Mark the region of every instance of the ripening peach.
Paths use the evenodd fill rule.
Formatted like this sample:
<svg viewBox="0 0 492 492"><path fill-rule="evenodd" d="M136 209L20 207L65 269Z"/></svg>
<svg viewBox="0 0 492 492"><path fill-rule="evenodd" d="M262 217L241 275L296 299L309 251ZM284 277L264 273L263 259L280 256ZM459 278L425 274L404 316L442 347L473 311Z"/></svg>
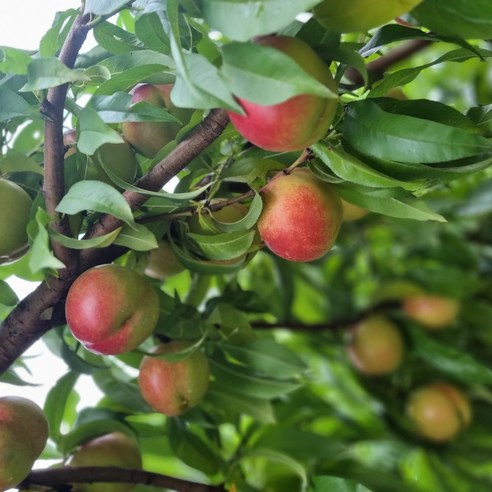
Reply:
<svg viewBox="0 0 492 492"><path fill-rule="evenodd" d="M403 300L403 310L408 317L430 330L439 330L450 326L456 319L459 313L460 306L459 302L455 299L447 297L427 294L410 296Z"/></svg>
<svg viewBox="0 0 492 492"><path fill-rule="evenodd" d="M261 191L264 204L262 212L258 222L258 228L261 238L269 249L279 257L293 261L306 262L315 260L326 254L332 247L337 237L341 225L343 213L341 201L338 194L332 186L319 179L308 169L296 169L289 174L280 174L273 178Z"/></svg>

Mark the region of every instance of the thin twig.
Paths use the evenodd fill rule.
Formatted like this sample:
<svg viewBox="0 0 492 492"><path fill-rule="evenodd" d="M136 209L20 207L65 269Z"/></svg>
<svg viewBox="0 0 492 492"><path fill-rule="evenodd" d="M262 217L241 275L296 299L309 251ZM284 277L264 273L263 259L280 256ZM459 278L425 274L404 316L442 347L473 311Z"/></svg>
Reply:
<svg viewBox="0 0 492 492"><path fill-rule="evenodd" d="M392 50L367 64L367 68L368 72L371 76L371 81L373 82L382 78L387 70L392 66L407 59L417 52L421 51L431 43L431 41L425 40L415 40L404 44ZM354 68L350 67L345 73L345 77L353 83L355 89L364 85L364 80L361 74Z"/></svg>

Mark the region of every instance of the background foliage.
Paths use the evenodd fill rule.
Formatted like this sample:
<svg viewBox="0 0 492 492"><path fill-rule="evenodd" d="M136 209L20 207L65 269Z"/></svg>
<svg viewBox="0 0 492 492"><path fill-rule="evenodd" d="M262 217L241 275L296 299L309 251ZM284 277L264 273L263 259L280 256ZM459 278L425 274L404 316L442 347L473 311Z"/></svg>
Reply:
<svg viewBox="0 0 492 492"><path fill-rule="evenodd" d="M142 356L154 344L149 340L136 352L107 358L89 353L72 338L63 321L55 316L43 339L50 351L65 360L70 370L55 380L43 406L50 423L50 443L42 457L61 460L90 435L130 428L139 438L146 470L246 492L259 491L488 491L492 485L492 393L491 280L492 262L491 83L492 14L488 1L476 2L478 11L441 26L442 9L452 11L451 4L470 7L465 0L455 0L445 5L429 0L404 19L409 25L391 23L369 33L336 35L300 13L309 11L319 0L221 1L87 0L82 7L99 46L77 57L71 69L58 56L79 12L72 10L58 13L35 53L2 46L0 66L0 172L26 189L34 200L29 228L30 250L20 259L0 266L0 305L3 318L21 308L7 281L12 274L34 282L51 278L64 263L51 248L52 241L85 254L112 245L129 249L115 261L144 272L148 251L156 246L156 239L166 233L186 271L154 285L160 294L161 310L156 337L191 339L208 355L212 370L211 388L202 404L182 416L168 419L151 411L138 392L135 378ZM110 174L112 184L84 180L86 165L101 144L121 141L118 131L123 121L165 121L170 115L144 104L131 108L128 91L138 83L175 83L173 103L194 110L190 123L153 160L139 156L139 177L159 163L212 108L239 109L235 95L269 105L300 93L320 91L311 80L283 70L285 60L247 40L274 31L306 40L330 66L340 88L340 109L331 132L313 147L309 167L321 178L334 184L343 198L372 212L362 220L344 224L335 248L323 259L308 264L290 263L254 246L252 231L262 208L259 192L270 173L294 163L298 153L275 155L248 145L230 126L179 173L175 192L145 191ZM471 428L446 445L429 444L414 433L403 408L411 389L434 380L452 381L470 397L474 415ZM83 212L80 233L71 238L52 227L41 189L45 167L44 123L50 119L47 90L68 83L63 128L77 127L79 153L65 160L65 188L56 212L72 215ZM377 309L394 319L405 335L405 363L391 376L368 378L355 372L345 351L350 324ZM447 331L431 334L405 318L398 302L414 288L459 299L462 307L458 321ZM243 193L250 213L234 226L221 225L213 236L189 235L186 213L204 199L237 197ZM73 389L80 374L90 374L105 396L96 406L75 410L84 397ZM17 371L30 362L21 356L3 360L1 381L23 385ZM122 220L118 229L80 239L104 213ZM408 43L420 47L380 72L374 69L379 61ZM150 198L137 210L132 210L117 188L140 192ZM387 97L395 87L403 88L407 101ZM482 31L468 28L480 19ZM221 265L209 260L229 260Z"/></svg>

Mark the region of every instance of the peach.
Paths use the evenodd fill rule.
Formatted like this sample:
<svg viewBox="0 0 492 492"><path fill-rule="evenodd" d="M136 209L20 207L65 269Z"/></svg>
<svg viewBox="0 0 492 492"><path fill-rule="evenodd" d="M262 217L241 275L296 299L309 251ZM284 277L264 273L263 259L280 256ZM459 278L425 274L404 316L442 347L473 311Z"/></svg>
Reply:
<svg viewBox="0 0 492 492"><path fill-rule="evenodd" d="M174 354L185 350L190 346L190 342L184 341L173 341L166 344L162 344L155 348L153 352L156 356L146 356L142 361L138 381L141 393L146 402L157 411L169 416L175 416L180 415L200 402L207 391L209 383L209 366L207 358L201 351L197 350L181 359L175 361L160 359L158 355Z"/></svg>
<svg viewBox="0 0 492 492"><path fill-rule="evenodd" d="M264 206L258 222L258 229L262 239L270 250L278 256L287 260L305 262L316 260L326 254L332 247L337 237L343 217L341 200L333 187L317 178L309 169L296 169L289 174L278 174L261 190Z"/></svg>
<svg viewBox="0 0 492 492"><path fill-rule="evenodd" d="M159 314L159 299L151 284L133 270L119 265L108 264L95 267L88 270L79 276L71 286L67 296L65 308L67 323L75 338L81 342L88 350L101 354L118 354L132 350L150 336L156 326Z"/></svg>
<svg viewBox="0 0 492 492"><path fill-rule="evenodd" d="M333 119L337 106L337 99L331 98L325 98L310 94L300 94L280 103L272 105L260 105L238 97L239 102L246 114L242 115L232 111L227 112L231 122L238 132L256 146L267 150L284 152L304 149L322 138L326 133ZM256 43L278 49L291 57L302 68L310 75L328 87L332 92L337 93L337 88L328 66L318 56L307 43L297 38L271 35L254 39Z"/></svg>
<svg viewBox="0 0 492 492"><path fill-rule="evenodd" d="M442 296L432 295L414 295L403 300L403 310L408 317L430 330L439 330L447 327L455 321L459 313L460 307L459 302L455 299Z"/></svg>

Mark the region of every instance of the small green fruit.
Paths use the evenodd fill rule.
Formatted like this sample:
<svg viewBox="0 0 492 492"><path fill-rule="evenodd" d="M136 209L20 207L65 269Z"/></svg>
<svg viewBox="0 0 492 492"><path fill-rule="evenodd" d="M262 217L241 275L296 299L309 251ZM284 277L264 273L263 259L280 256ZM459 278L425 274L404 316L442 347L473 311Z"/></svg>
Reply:
<svg viewBox="0 0 492 492"><path fill-rule="evenodd" d="M90 159L87 169L86 179L99 180L109 184L115 185L104 169L105 168L119 178L127 183L133 183L138 167L138 163L134 153L129 144L126 142L114 144L107 143L98 148L95 153ZM76 130L70 130L64 134L64 145L69 146L65 154L65 158L77 152L76 145Z"/></svg>
<svg viewBox="0 0 492 492"><path fill-rule="evenodd" d="M210 369L207 358L201 351L196 350L184 358L176 361L160 359L158 355L176 354L189 348L191 344L186 341L174 341L166 344L159 345L153 352L156 356L146 356L142 361L138 381L141 393L146 402L157 411L169 416L175 416L180 415L200 402L208 390Z"/></svg>
<svg viewBox="0 0 492 492"><path fill-rule="evenodd" d="M67 460L67 465L71 467L116 467L137 470L141 470L142 466L142 460L140 451L137 442L129 436L121 432L113 432L88 441L83 445ZM72 486L72 492L130 492L135 486L135 484L123 483L77 483Z"/></svg>
<svg viewBox="0 0 492 492"><path fill-rule="evenodd" d="M171 115L175 117L180 123L174 122L153 121L143 122L124 122L122 125L122 130L125 137L136 150L146 157L153 158L163 147L174 139L182 126L188 122L193 111L187 109L175 107L171 101L170 94L173 84L152 85L150 84L142 84L135 87L132 92L132 103L146 102L154 106L167 109Z"/></svg>
<svg viewBox="0 0 492 492"><path fill-rule="evenodd" d="M1 397L0 402L0 491L8 490L24 480L31 470L34 463L45 447L48 436L48 424L45 416L40 407L30 400L19 397Z"/></svg>
<svg viewBox="0 0 492 492"><path fill-rule="evenodd" d="M26 229L29 220L32 201L29 195L17 184L0 177L0 263L14 258L20 254L27 248L28 240Z"/></svg>
<svg viewBox="0 0 492 492"><path fill-rule="evenodd" d="M360 219L366 216L369 212L365 209L354 204L346 201L342 199L343 215L343 221L346 222L355 221Z"/></svg>
<svg viewBox="0 0 492 492"><path fill-rule="evenodd" d="M168 277L181 273L185 268L179 261L167 240L158 240L158 247L150 251L147 260L147 264L144 273L150 277L159 280L163 280Z"/></svg>

